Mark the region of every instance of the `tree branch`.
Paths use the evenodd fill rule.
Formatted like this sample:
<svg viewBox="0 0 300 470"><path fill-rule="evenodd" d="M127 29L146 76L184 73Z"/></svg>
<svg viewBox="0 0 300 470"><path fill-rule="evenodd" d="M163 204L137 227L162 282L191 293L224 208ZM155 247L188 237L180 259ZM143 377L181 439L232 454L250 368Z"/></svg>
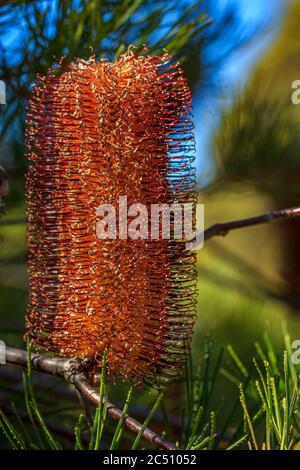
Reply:
<svg viewBox="0 0 300 470"><path fill-rule="evenodd" d="M230 231L243 228L248 227L254 226L281 220L286 220L295 218L300 217L300 207L294 207L296 208L291 208L279 210L268 212L259 216L243 219L222 223L218 223L211 226L204 231L204 240L206 241L216 236L226 236Z"/></svg>
<svg viewBox="0 0 300 470"><path fill-rule="evenodd" d="M87 380L84 374L80 369L81 361L76 359L70 359L59 357L39 355L40 354L31 354L32 369L56 376L65 378L68 382L73 384L78 390L94 404L98 406L100 398L99 394ZM145 428L142 436L144 440L156 446L166 450L177 450L176 446L158 435L149 428ZM10 347L6 347L6 363L27 367L27 351ZM140 432L142 424L128 415L124 421L125 426L131 431L136 434ZM108 404L107 413L118 422L122 415L122 411L110 402Z"/></svg>

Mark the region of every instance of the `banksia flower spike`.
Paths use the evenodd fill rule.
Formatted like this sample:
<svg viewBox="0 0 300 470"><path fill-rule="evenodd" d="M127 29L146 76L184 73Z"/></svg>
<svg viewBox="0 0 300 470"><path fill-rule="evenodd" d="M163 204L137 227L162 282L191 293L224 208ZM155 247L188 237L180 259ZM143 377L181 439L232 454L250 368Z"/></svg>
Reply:
<svg viewBox="0 0 300 470"><path fill-rule="evenodd" d="M120 196L127 207L139 203L150 210L152 204L196 204L195 183L192 152L194 145L190 112L191 93L179 65L173 64L169 55L151 56L145 48L139 53L130 47L128 52L112 63L104 60L76 60L69 65L60 64L52 67L45 76L38 76L27 111L27 150L28 166L26 190L28 229L30 295L27 316L27 334L36 348L72 357L89 358L95 363L95 370L101 366L102 354L105 350L109 375L127 377L133 382L161 383L177 376L183 367L190 344L195 316L195 253L185 249L184 239L152 239L143 235L130 237L121 225ZM107 208L116 207L117 237L98 237L104 219L96 210L102 205ZM129 213L128 229L137 214Z"/></svg>

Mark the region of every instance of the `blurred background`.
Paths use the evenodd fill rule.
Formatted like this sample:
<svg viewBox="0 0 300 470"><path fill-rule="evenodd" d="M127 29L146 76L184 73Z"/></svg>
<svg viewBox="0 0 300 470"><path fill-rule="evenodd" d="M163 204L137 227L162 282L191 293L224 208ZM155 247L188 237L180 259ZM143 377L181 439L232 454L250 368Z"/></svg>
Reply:
<svg viewBox="0 0 300 470"><path fill-rule="evenodd" d="M25 218L24 205L24 174L26 167L23 142L26 104L35 75L43 72L63 55L70 59L75 56L86 58L93 52L98 57L113 59L124 51L129 44L146 44L155 52L165 47L181 61L193 91L195 130L197 149L196 161L199 201L205 204L206 225L256 215L265 211L300 205L300 106L291 104L292 82L300 78L300 3L296 0L175 0L154 1L142 0L61 0L45 1L16 0L0 2L0 79L6 83L7 105L0 105L0 165L5 168L9 178L10 190L5 200L5 213L0 219L0 335L10 345L23 346L24 319L27 295ZM300 338L300 222L294 221L252 228L232 233L223 239L212 239L198 255L199 283L198 318L193 350L195 360L201 362L204 336L210 333L213 338L216 350L231 343L246 363L250 363L254 343L266 329L273 335L275 348L282 349L282 329L285 324L295 340Z"/></svg>

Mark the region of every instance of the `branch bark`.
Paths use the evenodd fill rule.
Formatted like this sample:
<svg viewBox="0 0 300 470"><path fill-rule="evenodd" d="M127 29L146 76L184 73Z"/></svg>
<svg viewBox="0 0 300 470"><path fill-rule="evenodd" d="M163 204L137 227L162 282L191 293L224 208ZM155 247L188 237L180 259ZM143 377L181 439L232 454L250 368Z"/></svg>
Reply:
<svg viewBox="0 0 300 470"><path fill-rule="evenodd" d="M31 358L32 368L37 371L64 378L73 385L95 405L99 405L99 394L87 380L84 373L80 369L80 360L69 359L60 357L31 354ZM176 446L163 438L148 428L145 429L142 435L144 440L160 448L167 450L177 450ZM24 367L27 367L27 351L15 348L6 347L6 363L12 364ZM124 422L125 426L133 433L138 434L142 428L142 424L128 415ZM122 415L122 411L110 402L108 404L107 413L118 422Z"/></svg>
<svg viewBox="0 0 300 470"><path fill-rule="evenodd" d="M255 226L275 221L286 220L295 218L300 217L300 207L296 207L268 212L259 216L243 219L222 223L218 223L211 226L204 231L204 240L206 241L216 236L226 236L230 231L234 230L248 227Z"/></svg>

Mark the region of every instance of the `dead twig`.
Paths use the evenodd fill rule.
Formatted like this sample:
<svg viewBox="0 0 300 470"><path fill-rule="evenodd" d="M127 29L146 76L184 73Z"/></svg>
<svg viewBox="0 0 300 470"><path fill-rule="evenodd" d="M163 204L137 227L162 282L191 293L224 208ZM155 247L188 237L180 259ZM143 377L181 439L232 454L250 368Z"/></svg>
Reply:
<svg viewBox="0 0 300 470"><path fill-rule="evenodd" d="M204 237L205 241L206 241L216 236L226 236L230 231L234 230L263 224L268 223L275 221L286 220L295 218L300 217L300 207L294 207L296 208L291 208L279 210L268 212L259 216L243 219L222 223L215 224L204 230Z"/></svg>
<svg viewBox="0 0 300 470"><path fill-rule="evenodd" d="M71 383L87 398L96 405L98 405L100 398L99 394L87 380L81 366L81 361L76 359L70 359L59 357L35 354L31 354L32 369L59 377L64 377L67 381ZM176 446L163 438L148 428L145 429L142 435L144 440L160 448L167 450L177 450ZM6 347L6 363L27 367L27 351L15 348ZM128 415L124 421L125 427L137 435L142 428L142 424ZM110 402L108 404L107 413L114 419L119 421L122 415L122 411Z"/></svg>

